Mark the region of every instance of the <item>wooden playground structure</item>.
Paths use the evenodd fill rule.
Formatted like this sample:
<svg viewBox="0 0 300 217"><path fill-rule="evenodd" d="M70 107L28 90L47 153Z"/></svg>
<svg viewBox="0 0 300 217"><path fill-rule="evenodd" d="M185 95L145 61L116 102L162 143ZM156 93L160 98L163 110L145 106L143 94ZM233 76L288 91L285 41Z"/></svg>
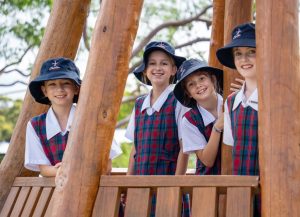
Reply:
<svg viewBox="0 0 300 217"><path fill-rule="evenodd" d="M143 0L103 0L98 18L93 33L92 43L75 117L63 160L63 164L56 186L53 178L41 178L23 168L24 157L25 131L28 120L32 117L46 111L47 107L35 102L27 90L21 112L12 137L8 151L0 166L0 216L90 216L113 217L118 215L120 195L123 191L127 193L125 217L141 217L149 215L150 195L157 191L156 217L180 217L180 203L182 193L191 193L193 217L199 216L208 217L212 216L245 217L252 216L252 196L260 191L262 195L262 217L300 217L300 83L299 60L299 23L298 16L299 0L256 0L256 28L259 105L259 145L260 177L250 176L231 176L231 149L225 146L222 147L222 176L156 176L152 177L115 175L109 176L104 175L114 131L128 73L128 65L143 3ZM37 76L42 62L51 57L63 56L75 58L90 4L90 0L55 0L40 48L31 75L31 79ZM253 0L213 0L213 19L209 63L213 66L221 68L215 56L216 49L229 41L232 28L238 24L252 20ZM236 75L235 71L224 68L225 73L224 84L224 96L228 95L229 85Z"/></svg>

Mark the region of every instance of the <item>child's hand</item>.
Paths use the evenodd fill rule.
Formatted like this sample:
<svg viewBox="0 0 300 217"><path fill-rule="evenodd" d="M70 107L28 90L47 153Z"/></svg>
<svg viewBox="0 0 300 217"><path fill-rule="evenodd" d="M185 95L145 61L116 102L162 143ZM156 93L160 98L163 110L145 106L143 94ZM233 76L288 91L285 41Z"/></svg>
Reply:
<svg viewBox="0 0 300 217"><path fill-rule="evenodd" d="M244 85L244 80L239 78L235 78L235 82L237 83L231 83L230 86L230 90L231 92L235 92L239 91L242 87L243 83Z"/></svg>
<svg viewBox="0 0 300 217"><path fill-rule="evenodd" d="M61 167L62 162L60 162L54 165L54 167L58 169L59 168Z"/></svg>
<svg viewBox="0 0 300 217"><path fill-rule="evenodd" d="M217 129L222 130L223 130L224 126L224 112L223 112L219 114L219 116L214 125Z"/></svg>

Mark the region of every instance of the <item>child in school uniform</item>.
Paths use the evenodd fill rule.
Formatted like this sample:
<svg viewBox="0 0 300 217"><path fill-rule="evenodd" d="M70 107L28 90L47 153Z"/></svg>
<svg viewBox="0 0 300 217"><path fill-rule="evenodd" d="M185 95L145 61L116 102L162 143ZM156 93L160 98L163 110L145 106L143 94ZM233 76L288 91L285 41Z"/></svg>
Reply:
<svg viewBox="0 0 300 217"><path fill-rule="evenodd" d="M221 171L221 157L220 153L221 136L223 129L223 114L222 109L223 103L223 99L220 94L223 81L223 71L213 67L209 67L206 62L196 59L192 59L184 61L178 70L179 80L174 89L175 96L184 106L192 108L184 114L181 126L182 126L181 132L182 136L183 150L184 153L195 153L197 157L196 174L199 175L218 175Z"/></svg>
<svg viewBox="0 0 300 217"><path fill-rule="evenodd" d="M35 171L39 171L42 176L56 176L57 171L61 164L62 159L66 146L69 133L76 108L74 103L77 103L78 99L81 82L79 75L79 70L72 60L61 57L59 58L49 59L42 64L39 76L30 82L29 87L30 93L38 103L49 105L51 105L47 112L33 118L28 122L26 132L25 160L24 164L27 169ZM111 158L115 157L122 153L121 150L115 142L113 142L110 157Z"/></svg>
<svg viewBox="0 0 300 217"><path fill-rule="evenodd" d="M245 23L234 28L232 32L232 41L224 47L219 49L216 54L220 62L227 67L235 69L244 77L245 81L242 87L239 91L228 96L224 108L224 130L223 141L224 143L233 147L232 155L233 163L233 175L259 175L258 146L258 100L256 66L256 52L255 25L252 23ZM260 208L257 209L260 203L256 202L255 216L260 216Z"/></svg>
<svg viewBox="0 0 300 217"><path fill-rule="evenodd" d="M175 50L168 42L153 41L146 46L143 56L143 63L138 67L133 72L137 79L143 83L152 86L150 93L140 97L136 101L135 106L130 119L125 136L130 140L134 142L131 153L129 162L128 175L166 175L185 174L187 166L188 157L182 153L180 141L179 122L183 113L187 108L183 107L176 99L173 92L173 83L177 81L176 72L185 58L180 56L175 55ZM151 216L154 216L154 206L152 206ZM189 214L184 215L189 217Z"/></svg>

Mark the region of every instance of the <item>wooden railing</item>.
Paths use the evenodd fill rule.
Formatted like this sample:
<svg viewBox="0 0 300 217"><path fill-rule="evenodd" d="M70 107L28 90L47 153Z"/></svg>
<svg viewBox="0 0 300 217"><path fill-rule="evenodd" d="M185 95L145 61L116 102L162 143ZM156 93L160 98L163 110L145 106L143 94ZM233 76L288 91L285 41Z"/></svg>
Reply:
<svg viewBox="0 0 300 217"><path fill-rule="evenodd" d="M156 211L156 217L180 217L181 205L182 194L190 194L192 217L216 217L218 210L218 203L220 195L226 195L227 200L226 205L226 217L252 217L253 195L259 192L259 182L258 177L252 176L150 176L123 176L115 175L113 176L102 176L100 182L98 194L94 205L93 216L98 217L117 217L120 205L120 197L122 193L127 195L126 202L125 217L148 217L151 206L151 198L154 193L157 197ZM0 215L1 217L12 216L50 216L52 207L51 199L55 186L53 178L28 177L17 177L15 181Z"/></svg>

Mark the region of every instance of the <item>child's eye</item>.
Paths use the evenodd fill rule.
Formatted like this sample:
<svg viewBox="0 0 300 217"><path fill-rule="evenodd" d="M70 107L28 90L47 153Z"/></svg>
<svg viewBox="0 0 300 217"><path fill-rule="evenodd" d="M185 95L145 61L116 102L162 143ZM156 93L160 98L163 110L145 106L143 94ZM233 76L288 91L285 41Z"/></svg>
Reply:
<svg viewBox="0 0 300 217"><path fill-rule="evenodd" d="M236 51L235 53L234 51L234 56L237 57L237 56L241 56L241 52Z"/></svg>

